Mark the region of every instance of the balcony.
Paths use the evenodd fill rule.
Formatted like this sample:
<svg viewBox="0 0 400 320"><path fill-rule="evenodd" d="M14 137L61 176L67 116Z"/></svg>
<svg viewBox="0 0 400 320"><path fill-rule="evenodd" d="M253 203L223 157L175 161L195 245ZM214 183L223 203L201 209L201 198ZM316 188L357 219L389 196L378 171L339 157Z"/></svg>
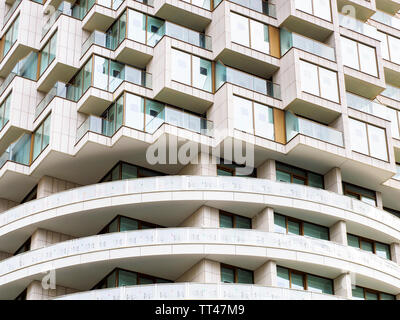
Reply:
<svg viewBox="0 0 400 320"><path fill-rule="evenodd" d="M281 99L281 92L280 85L272 82L252 75L232 68L226 66L219 62L218 61L215 68L216 76L216 90L218 90L223 84L227 82L246 89L277 99Z"/></svg>
<svg viewBox="0 0 400 320"><path fill-rule="evenodd" d="M317 41L311 39L300 35L295 33L290 32L284 29L281 29L280 32L281 54L284 55L293 47L310 53L315 55L332 61L336 61L335 50L334 48Z"/></svg>
<svg viewBox="0 0 400 320"><path fill-rule="evenodd" d="M392 179L399 180L400 182L400 164L396 164L396 170L397 172L395 176L394 175Z"/></svg>
<svg viewBox="0 0 400 320"><path fill-rule="evenodd" d="M386 85L386 89L380 94L381 96L389 98L396 101L400 102L400 88L387 84Z"/></svg>
<svg viewBox="0 0 400 320"><path fill-rule="evenodd" d="M228 1L258 12L271 17L275 18L277 17L276 10L276 5L264 0L228 0ZM223 1L221 0L218 0L214 1L214 8L215 8Z"/></svg>
<svg viewBox="0 0 400 320"><path fill-rule="evenodd" d="M39 103L36 107L35 110L34 118L37 119L51 102L55 97L58 97L70 100L76 102L76 101L70 99L68 93L77 89L73 88L69 88L73 85L62 83L64 82L57 82L54 86L45 96ZM75 97L73 96L75 95L71 94L71 98Z"/></svg>
<svg viewBox="0 0 400 320"><path fill-rule="evenodd" d="M277 9L278 21L281 28L283 27L289 30L291 30L310 38L323 42L331 35L333 31L332 16L333 8L331 8L331 1L327 0L284 0L277 3Z"/></svg>
<svg viewBox="0 0 400 320"><path fill-rule="evenodd" d="M388 14L382 11L376 11L376 13L370 18L385 25L393 28L397 30L399 30L400 28L400 19L394 16Z"/></svg>
<svg viewBox="0 0 400 320"><path fill-rule="evenodd" d="M376 27L351 17L350 15L344 15L339 13L339 25L344 28L351 30L358 33L369 37L374 39L379 40L378 32L377 31Z"/></svg>
<svg viewBox="0 0 400 320"><path fill-rule="evenodd" d="M350 13L355 15L357 19L364 21L365 21L369 18L374 14L376 9L375 2L377 2L381 0L374 1L376 0L339 0L337 1L338 11L344 14ZM354 12L349 12L349 8L354 8Z"/></svg>
<svg viewBox="0 0 400 320"><path fill-rule="evenodd" d="M394 15L395 14L400 10L400 2L397 0L377 0L376 3L377 10L378 9L387 12L388 12Z"/></svg>
<svg viewBox="0 0 400 320"><path fill-rule="evenodd" d="M151 89L152 87L152 75L145 71L98 56L94 55L74 77L67 90L67 96L69 100L78 102L77 107L79 112L90 114L98 114L107 108L115 98L114 93L123 82L127 82L138 86ZM113 70L108 73L108 66L111 61ZM107 65L105 69L97 66Z"/></svg>
<svg viewBox="0 0 400 320"><path fill-rule="evenodd" d="M279 29L271 24L267 24L265 21L261 22L252 18L236 13L237 6L229 1L223 1L214 11L213 15L220 16L225 16L223 24L220 19L214 19L209 27L209 31L213 41L214 60L219 60L223 63L237 69L242 69L261 77L269 78L279 69L280 65L279 57L281 56L279 42Z"/></svg>
<svg viewBox="0 0 400 320"><path fill-rule="evenodd" d="M297 117L291 112L287 111L285 114L286 130L287 143L299 134L306 136L329 143L340 147L344 147L343 136L342 132L336 130L327 126L318 123L302 118Z"/></svg>
<svg viewBox="0 0 400 320"><path fill-rule="evenodd" d="M377 117L385 119L389 121L391 120L391 116L388 111L388 108L384 105L368 99L355 95L351 93L347 92L347 103L348 107L373 115Z"/></svg>
<svg viewBox="0 0 400 320"><path fill-rule="evenodd" d="M3 27L5 26L11 17L18 7L22 0L15 0L11 7L6 13L4 17L3 23Z"/></svg>
<svg viewBox="0 0 400 320"><path fill-rule="evenodd" d="M211 4L211 0L179 0L175 1L169 0L161 0L154 3L154 11L156 16L165 19L165 20L179 24L194 30L201 31L205 30L207 26L208 26L212 19Z"/></svg>
<svg viewBox="0 0 400 320"><path fill-rule="evenodd" d="M16 141L10 145L4 153L0 157L0 170L4 166L7 161L10 161L27 166L29 166L30 161L31 145L31 134L25 133Z"/></svg>
<svg viewBox="0 0 400 320"><path fill-rule="evenodd" d="M105 31L111 26L115 19L114 15L115 9L116 11L125 0L83 0L78 6L77 11L77 15L82 21L82 29L89 31L99 30L100 31Z"/></svg>
<svg viewBox="0 0 400 320"><path fill-rule="evenodd" d="M142 113L138 114L126 111L126 105L124 105L124 114L119 125L104 118L91 115L78 127L76 135L76 143L78 143L86 133L90 132L99 134L108 137L112 136L123 126L127 127L148 133L153 134L165 123L203 135L212 136L213 132L213 123L202 117L188 113L183 110L167 106L163 106L161 110L155 115L146 114Z"/></svg>

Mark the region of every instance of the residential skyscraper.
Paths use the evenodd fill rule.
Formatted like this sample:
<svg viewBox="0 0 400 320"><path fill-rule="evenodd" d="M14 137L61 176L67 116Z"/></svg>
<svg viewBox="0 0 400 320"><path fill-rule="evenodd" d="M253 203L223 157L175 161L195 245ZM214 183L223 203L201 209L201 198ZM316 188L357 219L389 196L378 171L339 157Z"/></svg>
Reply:
<svg viewBox="0 0 400 320"><path fill-rule="evenodd" d="M4 0L0 6L0 214L0 299L365 299L400 300L400 30L400 0L85 0L74 2L55 0Z"/></svg>

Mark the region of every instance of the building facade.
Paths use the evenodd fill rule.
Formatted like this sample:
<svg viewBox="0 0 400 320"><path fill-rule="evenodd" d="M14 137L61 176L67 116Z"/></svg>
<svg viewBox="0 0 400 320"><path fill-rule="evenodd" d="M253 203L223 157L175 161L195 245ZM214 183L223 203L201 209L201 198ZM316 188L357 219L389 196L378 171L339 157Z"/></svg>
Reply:
<svg viewBox="0 0 400 320"><path fill-rule="evenodd" d="M75 3L57 0L5 0L0 3L0 262L0 299L370 299L389 300L400 299L400 28L400 0L83 0Z"/></svg>

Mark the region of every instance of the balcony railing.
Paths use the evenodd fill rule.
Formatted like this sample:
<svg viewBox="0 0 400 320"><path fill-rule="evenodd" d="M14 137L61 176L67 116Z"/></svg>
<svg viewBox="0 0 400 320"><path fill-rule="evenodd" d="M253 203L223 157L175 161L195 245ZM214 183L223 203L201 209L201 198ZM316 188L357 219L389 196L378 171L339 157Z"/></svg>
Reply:
<svg viewBox="0 0 400 320"><path fill-rule="evenodd" d="M21 76L28 79L32 80L36 80L37 64L37 59L38 55L36 52L32 52L24 58L19 61L14 67L12 71L8 75L0 86L0 97L6 89L16 76Z"/></svg>
<svg viewBox="0 0 400 320"><path fill-rule="evenodd" d="M9 20L12 15L16 10L19 5L22 1L23 0L15 0L15 1L8 12L5 14L3 24L3 28Z"/></svg>
<svg viewBox="0 0 400 320"><path fill-rule="evenodd" d="M25 133L15 142L10 145L7 149L0 157L0 168L2 168L7 161L11 161L25 165L29 165L30 158L31 144L31 134Z"/></svg>
<svg viewBox="0 0 400 320"><path fill-rule="evenodd" d="M226 82L243 87L244 88L266 95L270 96L277 99L281 99L281 94L280 85L276 84L272 82L255 76L226 66L219 62L218 62L215 69L216 77L216 91Z"/></svg>
<svg viewBox="0 0 400 320"><path fill-rule="evenodd" d="M181 26L168 22L164 22L164 24L159 28L157 32L147 39L147 45L154 47L163 36L166 35L202 48L206 49L211 50L211 37L205 35L205 34L197 32ZM115 50L118 46L122 40L116 38L110 34L95 30L82 45L81 55L84 55L90 47L92 45L96 45L107 48L111 50Z"/></svg>
<svg viewBox="0 0 400 320"><path fill-rule="evenodd" d="M400 164L396 164L396 169L397 173L393 178L393 179L400 180Z"/></svg>
<svg viewBox="0 0 400 320"><path fill-rule="evenodd" d="M378 37L378 33L376 27L367 24L348 15L345 15L339 14L339 25L343 27L375 39L379 39Z"/></svg>
<svg viewBox="0 0 400 320"><path fill-rule="evenodd" d="M398 101L400 101L400 88L399 88L386 84L386 88L381 94L381 95L392 99Z"/></svg>
<svg viewBox="0 0 400 320"><path fill-rule="evenodd" d="M36 107L35 112L35 119L37 118L55 97L59 97L70 100L71 97L68 95L68 91L71 90L72 85L70 84L66 84L62 82L56 82L56 83L53 87L39 103ZM73 95L71 95L72 97L73 99Z"/></svg>
<svg viewBox="0 0 400 320"><path fill-rule="evenodd" d="M286 127L287 143L297 135L300 134L313 138L336 145L342 147L344 146L343 141L343 133L327 126L308 120L298 117L288 111L285 114Z"/></svg>
<svg viewBox="0 0 400 320"><path fill-rule="evenodd" d="M124 1L125 0L85 0L80 2L77 6L77 17L82 20L95 4L97 4L101 6L115 10L117 10Z"/></svg>
<svg viewBox="0 0 400 320"><path fill-rule="evenodd" d="M283 55L293 47L300 49L313 54L332 61L336 61L335 54L335 49L325 44L311 39L300 35L295 33L290 32L284 29L280 29L281 47L281 55Z"/></svg>
<svg viewBox="0 0 400 320"><path fill-rule="evenodd" d="M258 12L262 13L271 17L276 18L276 6L264 0L228 0L230 1L237 4L245 7ZM222 1L223 0L218 0L214 1L214 8L218 6Z"/></svg>
<svg viewBox="0 0 400 320"><path fill-rule="evenodd" d="M387 111L387 107L381 104L362 97L347 92L347 103L349 107L353 108L366 113L371 114L384 119L388 120L392 119Z"/></svg>
<svg viewBox="0 0 400 320"><path fill-rule="evenodd" d="M165 106L156 116L142 115L143 118L146 117L144 132L152 134L164 123L167 123L182 128L207 136L212 136L213 130L213 123L208 120L172 107ZM122 126L103 118L91 115L81 124L77 130L76 141L77 142L88 132L92 132L110 137ZM125 124L127 121L125 118Z"/></svg>
<svg viewBox="0 0 400 320"><path fill-rule="evenodd" d="M45 24L42 29L42 38L47 33L57 20L62 14L69 16L71 16L79 19L79 13L78 9L79 7L69 2L65 1L63 1L59 6L57 10L52 14Z"/></svg>
<svg viewBox="0 0 400 320"><path fill-rule="evenodd" d="M399 19L394 16L392 16L382 11L376 11L376 12L371 18L371 19L379 22L388 26L392 27L396 29L400 29L400 19Z"/></svg>
<svg viewBox="0 0 400 320"><path fill-rule="evenodd" d="M165 106L151 121L146 122L145 131L152 134L164 123L166 123L182 128L204 135L209 136L213 136L213 123L207 119L194 115L188 113L181 110Z"/></svg>

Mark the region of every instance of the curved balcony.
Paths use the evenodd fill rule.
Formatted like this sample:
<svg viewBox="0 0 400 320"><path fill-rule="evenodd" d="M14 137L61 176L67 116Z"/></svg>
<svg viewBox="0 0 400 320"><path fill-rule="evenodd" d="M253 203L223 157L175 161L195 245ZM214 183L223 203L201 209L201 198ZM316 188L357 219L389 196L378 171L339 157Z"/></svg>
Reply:
<svg viewBox="0 0 400 320"><path fill-rule="evenodd" d="M302 219L312 221L317 215L320 223L330 226L341 220L347 220L348 232L359 233L385 243L397 242L400 237L400 219L387 212L352 198L317 188L262 179L230 177L180 176L164 176L111 182L91 185L59 193L23 204L4 212L0 216L0 251L13 252L24 239L37 228L49 228L49 222L53 231L80 237L96 233L118 213L166 226L177 226L194 212L203 204L220 209L252 217L268 206L278 211L289 210ZM160 205L163 207L163 215L153 208Z"/></svg>
<svg viewBox="0 0 400 320"><path fill-rule="evenodd" d="M269 260L274 260L280 265L290 265L294 263L300 268L317 270L320 274L333 279L346 272L356 273L358 285L371 286L392 294L398 294L400 290L400 266L391 261L361 250L327 241L298 236L242 229L166 228L104 234L62 242L39 249L30 251L11 257L0 262L0 299L12 298L21 291L33 280L40 280L43 276L43 271L51 269L57 271L57 284L80 290L90 290L101 275L118 266L126 267L133 264L138 272L147 272L165 279L176 279L197 262L205 258L223 263L230 263L251 270L255 270ZM153 263L159 259L163 260L163 268L159 269L159 264ZM176 264L178 258L182 263Z"/></svg>
<svg viewBox="0 0 400 320"><path fill-rule="evenodd" d="M225 300L326 300L336 300L341 298L336 296L286 288L259 286L261 285L233 284L222 283L216 284L194 283L174 283L170 284L141 285L89 291L67 295L55 298L55 300L154 300L175 299L179 300L183 299L198 300L208 299Z"/></svg>

